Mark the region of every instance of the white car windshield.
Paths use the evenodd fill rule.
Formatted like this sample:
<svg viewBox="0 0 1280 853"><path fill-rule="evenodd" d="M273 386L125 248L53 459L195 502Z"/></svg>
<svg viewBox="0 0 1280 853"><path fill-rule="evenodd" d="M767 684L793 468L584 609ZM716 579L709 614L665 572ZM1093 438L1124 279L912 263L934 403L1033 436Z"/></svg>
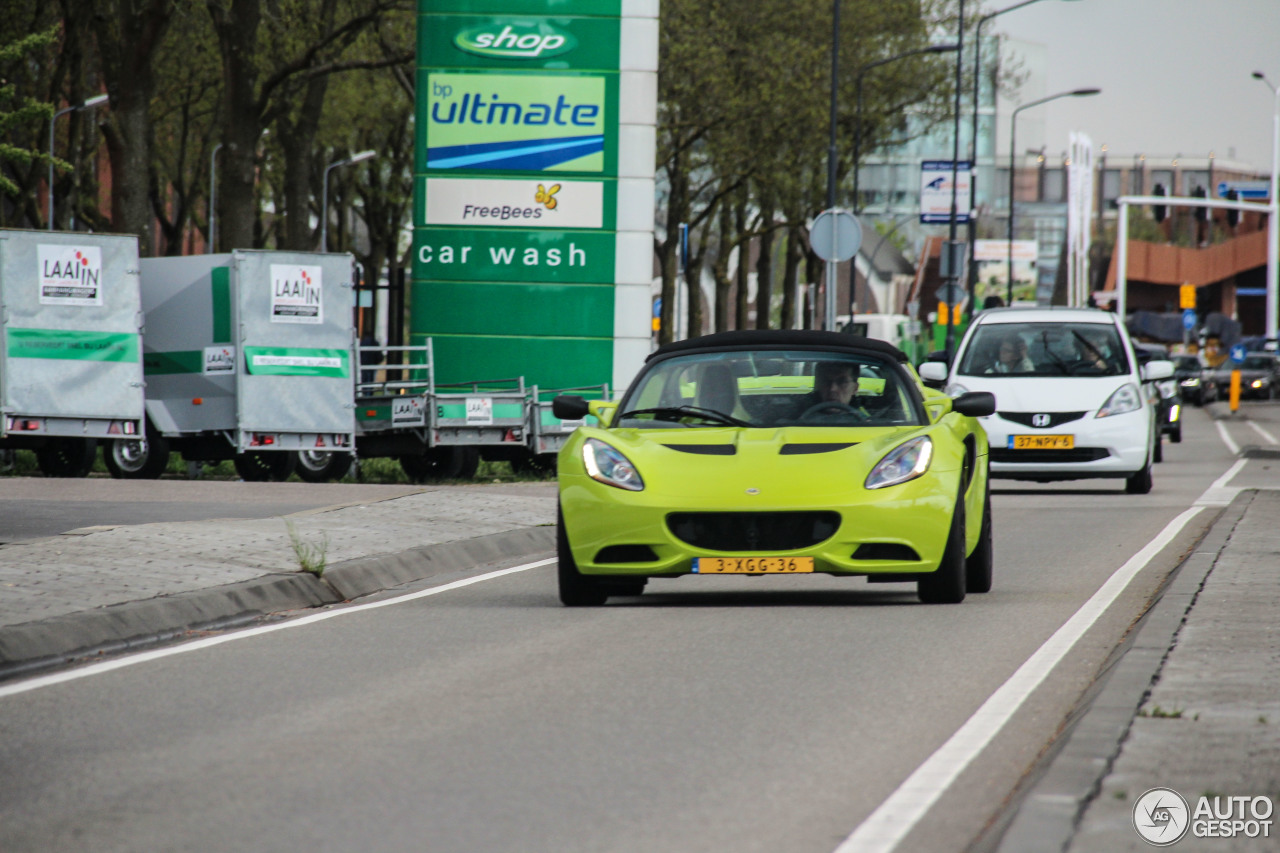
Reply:
<svg viewBox="0 0 1280 853"><path fill-rule="evenodd" d="M732 426L760 428L791 426L866 426L921 425L927 423L917 394L902 369L872 354L808 351L736 351L687 354L651 363L619 405L615 426L626 428L674 428Z"/></svg>
<svg viewBox="0 0 1280 853"><path fill-rule="evenodd" d="M988 323L979 326L968 343L957 372L962 375L1045 377L1078 376L1114 376L1130 373L1129 361L1117 329L1109 324L1087 323L1028 323Z"/></svg>

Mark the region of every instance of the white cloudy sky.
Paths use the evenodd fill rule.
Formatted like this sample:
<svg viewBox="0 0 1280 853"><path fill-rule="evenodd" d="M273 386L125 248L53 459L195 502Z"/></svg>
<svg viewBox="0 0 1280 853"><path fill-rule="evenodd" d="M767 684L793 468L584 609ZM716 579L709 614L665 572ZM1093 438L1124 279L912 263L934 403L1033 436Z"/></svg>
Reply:
<svg viewBox="0 0 1280 853"><path fill-rule="evenodd" d="M1210 151L1225 159L1233 148L1236 159L1253 165L1259 172L1270 172L1275 99L1265 84L1250 77L1254 70L1264 71L1272 83L1280 86L1280 0L1044 0L1002 15L986 24L983 33L1002 32L1016 38L1045 45L1048 55L1047 93L1094 86L1104 89L1101 95L1088 98L1066 98L1043 106L1047 142L1065 150L1070 131L1080 131L1118 155L1207 157ZM984 13L1014 5L1016 0L982 0Z"/></svg>

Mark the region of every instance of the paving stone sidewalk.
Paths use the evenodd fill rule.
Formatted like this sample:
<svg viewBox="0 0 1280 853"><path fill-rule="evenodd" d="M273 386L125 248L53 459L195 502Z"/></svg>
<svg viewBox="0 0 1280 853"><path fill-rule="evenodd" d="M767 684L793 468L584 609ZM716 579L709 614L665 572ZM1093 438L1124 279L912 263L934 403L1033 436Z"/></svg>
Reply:
<svg viewBox="0 0 1280 853"><path fill-rule="evenodd" d="M392 499L260 519L226 519L82 529L76 533L0 546L0 678L8 671L81 651L126 644L222 622L349 599L436 574L507 557L548 552L554 548L555 487L531 484L501 487L448 487ZM325 560L321 577L301 570L294 543Z"/></svg>

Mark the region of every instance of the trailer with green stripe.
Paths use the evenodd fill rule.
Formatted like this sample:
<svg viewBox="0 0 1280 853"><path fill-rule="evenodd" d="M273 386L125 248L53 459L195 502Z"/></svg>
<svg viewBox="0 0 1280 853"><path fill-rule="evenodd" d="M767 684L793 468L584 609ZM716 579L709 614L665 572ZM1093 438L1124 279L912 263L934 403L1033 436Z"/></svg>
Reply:
<svg viewBox="0 0 1280 853"><path fill-rule="evenodd" d="M83 476L90 471L100 440L140 435L143 419L143 382L139 328L141 322L137 238L132 236L0 229L0 450L26 449L35 451L39 467L46 476Z"/></svg>
<svg viewBox="0 0 1280 853"><path fill-rule="evenodd" d="M384 353L389 363L369 372L356 386L357 450L361 457L396 457L410 480L469 478L476 472L480 458L509 460L517 465L528 457L527 430L530 397L522 377L492 380L473 380L441 384L436 381L434 351L430 338L420 345L396 347L360 347L362 363L381 362Z"/></svg>
<svg viewBox="0 0 1280 853"><path fill-rule="evenodd" d="M141 261L140 289L144 316L143 363L146 379L146 424L142 436L114 442L106 449L106 463L114 477L158 477L174 450L193 463L231 459L245 480L285 480L302 456L324 459L323 479L354 460L356 426L353 384L357 369L352 314L355 266L349 254L240 250L225 254L148 259Z"/></svg>

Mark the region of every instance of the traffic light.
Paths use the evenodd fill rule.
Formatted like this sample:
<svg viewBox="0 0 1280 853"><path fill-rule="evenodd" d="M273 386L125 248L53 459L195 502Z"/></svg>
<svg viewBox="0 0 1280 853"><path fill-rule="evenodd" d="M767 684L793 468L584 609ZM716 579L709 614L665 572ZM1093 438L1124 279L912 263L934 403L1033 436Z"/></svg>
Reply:
<svg viewBox="0 0 1280 853"><path fill-rule="evenodd" d="M1239 223L1240 217L1240 210L1236 208L1227 209L1226 220L1229 226L1234 228ZM1235 202L1239 200L1239 192L1233 188L1227 192L1226 196L1227 200Z"/></svg>
<svg viewBox="0 0 1280 853"><path fill-rule="evenodd" d="M1167 206L1158 204L1153 206L1153 211L1154 217L1157 223L1161 223L1165 220L1167 213ZM1167 192L1165 186L1161 183L1157 183L1153 189L1153 195L1158 196L1166 196Z"/></svg>
<svg viewBox="0 0 1280 853"><path fill-rule="evenodd" d="M1208 208L1203 206L1199 206L1194 209L1194 217L1196 221L1201 222L1207 221L1208 215ZM1208 194L1203 186L1196 186L1192 192L1192 197L1205 198Z"/></svg>

